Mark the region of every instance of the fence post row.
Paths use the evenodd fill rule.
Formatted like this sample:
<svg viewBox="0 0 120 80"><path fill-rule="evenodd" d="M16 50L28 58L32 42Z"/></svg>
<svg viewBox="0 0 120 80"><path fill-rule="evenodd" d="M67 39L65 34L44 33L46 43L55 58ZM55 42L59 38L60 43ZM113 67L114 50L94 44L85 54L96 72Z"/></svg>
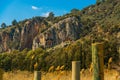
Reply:
<svg viewBox="0 0 120 80"><path fill-rule="evenodd" d="M80 61L72 61L72 80L80 80Z"/></svg>
<svg viewBox="0 0 120 80"><path fill-rule="evenodd" d="M93 43L92 46L92 56L93 70L93 80L104 80L104 66L103 53L103 43Z"/></svg>

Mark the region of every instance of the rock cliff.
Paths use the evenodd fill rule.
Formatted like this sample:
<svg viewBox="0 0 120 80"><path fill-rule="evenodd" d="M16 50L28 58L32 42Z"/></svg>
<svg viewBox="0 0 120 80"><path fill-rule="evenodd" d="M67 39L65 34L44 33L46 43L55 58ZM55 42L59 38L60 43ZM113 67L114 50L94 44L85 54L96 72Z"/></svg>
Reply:
<svg viewBox="0 0 120 80"><path fill-rule="evenodd" d="M59 23L56 23L49 28L45 31L42 33L40 33L34 38L33 43L33 49L36 48L40 47L41 46L47 48L54 46L61 43L62 42L69 41L73 41L79 39L80 29L81 25L82 24L78 23L78 19L77 19L74 17L69 17L71 18L67 18L63 20L58 22Z"/></svg>
<svg viewBox="0 0 120 80"><path fill-rule="evenodd" d="M3 29L0 34L0 52L6 51L10 51L16 49L22 50L26 48L31 49L35 49L39 47L49 48L54 46L62 42L69 41L73 41L79 39L80 29L81 25L78 20L77 18L73 17L69 17L51 25L49 25L49 23L43 19L44 20L40 21L28 20L23 23L23 25L17 25L17 27L10 27L6 28L6 30Z"/></svg>

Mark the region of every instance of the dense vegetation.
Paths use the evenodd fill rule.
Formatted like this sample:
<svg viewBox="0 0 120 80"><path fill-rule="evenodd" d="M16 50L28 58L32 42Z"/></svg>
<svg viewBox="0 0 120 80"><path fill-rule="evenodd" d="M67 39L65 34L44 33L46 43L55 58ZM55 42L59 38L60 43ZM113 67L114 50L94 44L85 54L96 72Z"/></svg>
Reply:
<svg viewBox="0 0 120 80"><path fill-rule="evenodd" d="M34 65L36 64L38 65L37 69L46 71L50 68L49 67L54 65L55 67L65 65L65 69L68 70L72 69L71 68L71 61L74 60L80 60L81 66L81 68L87 68L90 66L91 62L91 44L95 42L104 42L104 58L105 66L107 66L108 59L111 57L113 57L113 61L116 62L117 62L118 58L118 48L120 44L120 23L119 25L120 17L119 19L120 13L120 9L119 11L120 5L120 1L118 0L108 0L105 2L99 2L101 0L98 0L98 3L96 5L92 5L80 11L81 10L75 9L71 10L71 12L62 16L57 16L56 18L52 12L51 12L49 16L47 18L41 17L35 17L30 20L32 20L38 22L42 21L42 22L46 23L47 27L45 29L41 29L41 33L42 32L48 27L52 24L59 22L59 21L69 17L76 17L79 21L79 22L82 26L80 32L81 32L79 35L80 39L76 41L70 41L70 44L68 44L64 46L56 48L55 47L48 49L43 48L39 48L35 50L34 51L30 49L18 50L14 50L11 52L5 52L0 54L0 68L2 68L6 71L19 69L20 70L24 70L33 71L34 69ZM8 28L6 28L6 24L4 23L0 26L2 27L1 31L8 31L9 33L9 29L14 31L14 28L17 27L24 26L24 23L28 20L26 20L19 22L15 21L17 20L13 20L11 26L8 26ZM17 42L15 42L13 46L11 43L11 47L17 47ZM51 24L47 23L50 22Z"/></svg>
<svg viewBox="0 0 120 80"><path fill-rule="evenodd" d="M43 48L39 48L33 51L34 50L23 49L25 50L21 51L15 50L10 53L6 53L0 54L0 64L1 62L0 67L2 68L6 71L13 70L25 70L32 71L34 70L34 66L37 62L38 68L37 66L37 70L49 71L48 70L51 66L55 66L55 67L64 65L65 66L65 70L70 70L71 68L71 61L75 60L79 60L81 64L80 63L82 69L83 68L89 68L91 63L91 40L87 40L83 39L81 42L81 40L74 43L65 47L61 48L57 48L54 50L49 50L49 52L46 50L41 49ZM116 42L103 42L105 43L104 46L104 58L105 66L107 66L108 59L111 57L113 57L114 61L117 61L118 57L118 53L116 47Z"/></svg>

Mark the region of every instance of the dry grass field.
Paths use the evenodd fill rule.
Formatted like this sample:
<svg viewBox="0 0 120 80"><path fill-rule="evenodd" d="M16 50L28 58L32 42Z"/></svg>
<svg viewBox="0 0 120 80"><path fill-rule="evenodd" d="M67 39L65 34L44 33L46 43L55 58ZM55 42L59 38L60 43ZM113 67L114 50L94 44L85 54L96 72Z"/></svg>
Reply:
<svg viewBox="0 0 120 80"><path fill-rule="evenodd" d="M33 80L33 73L25 71L15 71L13 72L5 72L4 75L3 80ZM42 80L71 80L71 71L60 71L58 72L54 72L48 73L42 72ZM105 80L116 80L116 78L117 72L114 70L109 71L105 70L105 78L104 76ZM81 80L92 80L92 72L91 74L88 70L84 70L86 71L81 72Z"/></svg>

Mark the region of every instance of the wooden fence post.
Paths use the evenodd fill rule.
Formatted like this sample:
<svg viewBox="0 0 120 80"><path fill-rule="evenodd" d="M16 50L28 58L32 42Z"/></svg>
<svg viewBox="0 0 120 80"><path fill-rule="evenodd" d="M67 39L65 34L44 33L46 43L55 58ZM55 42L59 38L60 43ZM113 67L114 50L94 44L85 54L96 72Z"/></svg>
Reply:
<svg viewBox="0 0 120 80"><path fill-rule="evenodd" d="M118 48L119 58L120 61L120 45Z"/></svg>
<svg viewBox="0 0 120 80"><path fill-rule="evenodd" d="M34 80L41 80L41 72L39 71L34 71Z"/></svg>
<svg viewBox="0 0 120 80"><path fill-rule="evenodd" d="M93 43L92 46L92 56L93 70L93 80L104 80L104 65L103 52L103 43Z"/></svg>
<svg viewBox="0 0 120 80"><path fill-rule="evenodd" d="M0 80L3 80L3 76L4 72L1 68L0 70Z"/></svg>
<svg viewBox="0 0 120 80"><path fill-rule="evenodd" d="M72 80L80 80L80 61L72 61Z"/></svg>

